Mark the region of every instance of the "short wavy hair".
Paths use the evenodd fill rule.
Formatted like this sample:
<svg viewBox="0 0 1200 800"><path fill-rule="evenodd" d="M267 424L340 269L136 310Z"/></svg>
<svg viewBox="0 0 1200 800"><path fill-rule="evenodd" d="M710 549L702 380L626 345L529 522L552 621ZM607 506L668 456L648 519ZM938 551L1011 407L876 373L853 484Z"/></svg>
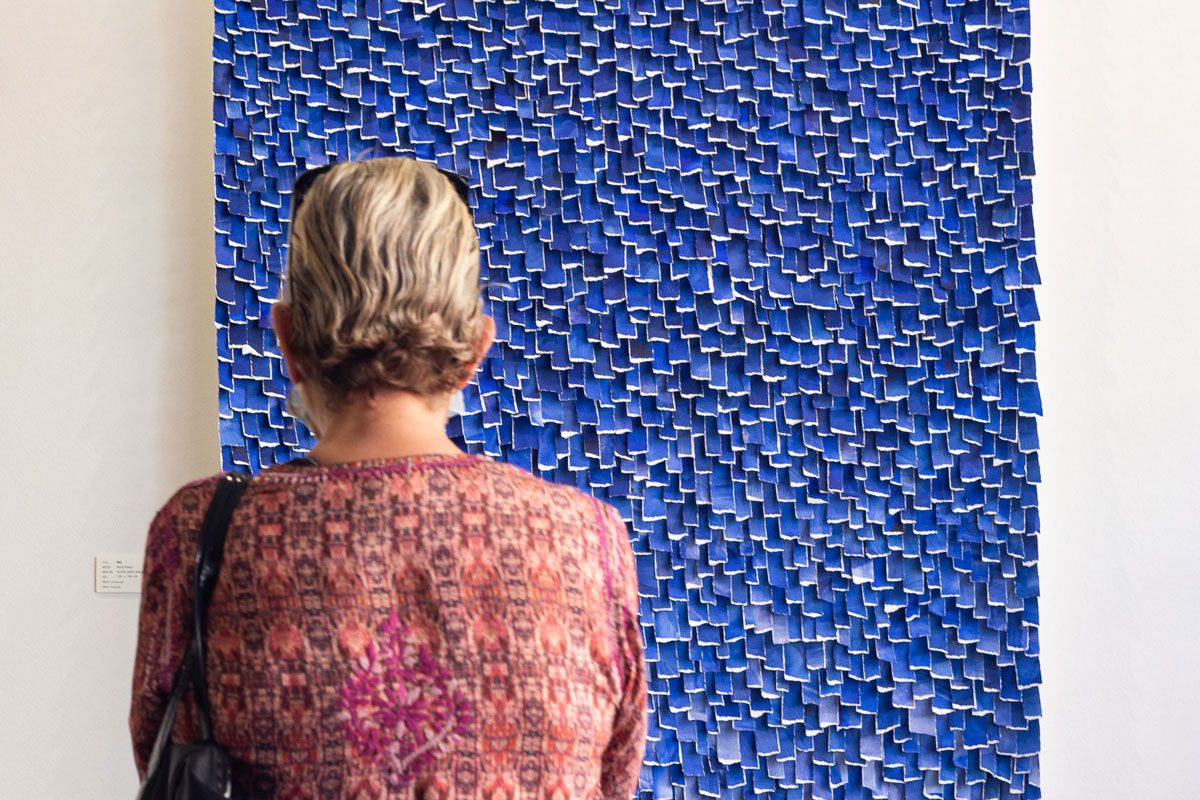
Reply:
<svg viewBox="0 0 1200 800"><path fill-rule="evenodd" d="M478 241L470 211L448 178L430 164L399 157L337 164L313 179L291 223L284 301L290 305L293 325L288 345L302 370L323 389L335 407L351 396L391 389L407 390L426 396L448 393L468 378L483 322Z"/></svg>

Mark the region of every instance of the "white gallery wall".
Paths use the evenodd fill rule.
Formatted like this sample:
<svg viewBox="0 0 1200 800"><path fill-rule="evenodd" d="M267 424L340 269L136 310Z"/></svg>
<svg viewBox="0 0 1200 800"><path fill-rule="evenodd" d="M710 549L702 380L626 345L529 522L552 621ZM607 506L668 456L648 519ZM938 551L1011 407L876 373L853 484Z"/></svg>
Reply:
<svg viewBox="0 0 1200 800"><path fill-rule="evenodd" d="M149 519L179 483L219 469L213 300L210 56L211 12L207 2L5 3L0 30L0 222L1 362L0 558L0 797L13 800L132 799L137 787L126 723L138 608L136 595L95 595L92 588L92 557L99 553L141 552Z"/></svg>
<svg viewBox="0 0 1200 800"><path fill-rule="evenodd" d="M140 551L152 513L180 483L218 469L213 300L209 3L92 2L7 4L0 32L0 139L5 157L0 183L0 272L3 278L0 500L0 797L56 800L131 798L136 784L125 722L136 628L137 598L92 593L93 555ZM1044 401L1041 565L1044 734L1043 789L1049 799L1191 797L1197 792L1191 766L1200 743L1200 598L1200 435L1194 407L1200 398L1197 307L1200 302L1200 95L1190 54L1200 8L1186 1L1034 0L1035 211L1044 284L1040 292L1039 362Z"/></svg>
<svg viewBox="0 0 1200 800"><path fill-rule="evenodd" d="M1045 414L1042 424L1041 640L1043 656L1043 787L1046 800L1200 797L1194 766L1200 746L1200 426L1200 91L1195 81L1195 32L1200 26L1200 5L1188 1L1033 0L1033 121L1036 168L1034 207L1042 278L1038 360Z"/></svg>

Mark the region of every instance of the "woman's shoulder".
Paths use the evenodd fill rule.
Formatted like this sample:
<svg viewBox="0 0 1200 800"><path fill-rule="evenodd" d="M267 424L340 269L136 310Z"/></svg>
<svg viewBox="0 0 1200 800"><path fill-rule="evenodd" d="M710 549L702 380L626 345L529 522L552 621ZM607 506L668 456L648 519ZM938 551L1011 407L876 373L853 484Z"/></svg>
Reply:
<svg viewBox="0 0 1200 800"><path fill-rule="evenodd" d="M174 569L184 562L182 554L189 548L194 548L196 536L205 512L219 482L227 473L222 472L189 482L178 488L158 510L150 525L146 542L146 569L151 572L156 568Z"/></svg>
<svg viewBox="0 0 1200 800"><path fill-rule="evenodd" d="M613 506L574 486L554 482L535 475L520 467L502 462L488 461L484 469L493 473L492 482L500 496L513 498L534 510L545 511L559 510L591 517L600 525L614 518L620 519L620 514Z"/></svg>
<svg viewBox="0 0 1200 800"><path fill-rule="evenodd" d="M203 513L214 494L218 484L229 472L221 472L191 481L178 488L161 507L156 518L176 521L182 517L187 517L199 513Z"/></svg>

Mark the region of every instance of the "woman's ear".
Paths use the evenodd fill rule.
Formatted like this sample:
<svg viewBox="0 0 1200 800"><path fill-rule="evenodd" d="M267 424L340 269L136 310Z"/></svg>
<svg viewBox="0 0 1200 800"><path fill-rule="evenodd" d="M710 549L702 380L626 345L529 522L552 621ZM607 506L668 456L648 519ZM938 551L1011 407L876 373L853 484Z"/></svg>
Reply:
<svg viewBox="0 0 1200 800"><path fill-rule="evenodd" d="M458 385L457 389L461 390L471 381L495 341L496 327L494 318L483 314L483 324L477 337L474 355L474 361L468 371L467 378Z"/></svg>
<svg viewBox="0 0 1200 800"><path fill-rule="evenodd" d="M491 348L495 341L496 333L496 325L494 319L487 315L483 315L483 327L481 331L477 342L476 359L477 365L482 362Z"/></svg>
<svg viewBox="0 0 1200 800"><path fill-rule="evenodd" d="M283 302L277 302L272 307L271 313L273 326L278 346L287 366L288 374L292 382L296 384L304 382L305 378L298 365L289 344L293 331L293 320L290 306Z"/></svg>

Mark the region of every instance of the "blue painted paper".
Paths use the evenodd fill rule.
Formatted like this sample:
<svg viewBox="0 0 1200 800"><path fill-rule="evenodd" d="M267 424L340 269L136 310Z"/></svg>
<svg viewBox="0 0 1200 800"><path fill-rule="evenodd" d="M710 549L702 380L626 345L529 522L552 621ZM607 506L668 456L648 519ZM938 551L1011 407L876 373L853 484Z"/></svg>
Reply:
<svg viewBox="0 0 1200 800"><path fill-rule="evenodd" d="M287 381L267 315L284 273L290 187L301 170L366 154L412 155L468 176L482 248L487 302L501 335L451 430L465 446L612 501L628 519L638 560L652 709L641 797L932 798L1040 798L1037 543L1036 265L1032 211L1028 0L861 0L465 2L217 0L213 40L218 354L222 453L226 467L252 470L287 459L313 442L284 410Z"/></svg>

